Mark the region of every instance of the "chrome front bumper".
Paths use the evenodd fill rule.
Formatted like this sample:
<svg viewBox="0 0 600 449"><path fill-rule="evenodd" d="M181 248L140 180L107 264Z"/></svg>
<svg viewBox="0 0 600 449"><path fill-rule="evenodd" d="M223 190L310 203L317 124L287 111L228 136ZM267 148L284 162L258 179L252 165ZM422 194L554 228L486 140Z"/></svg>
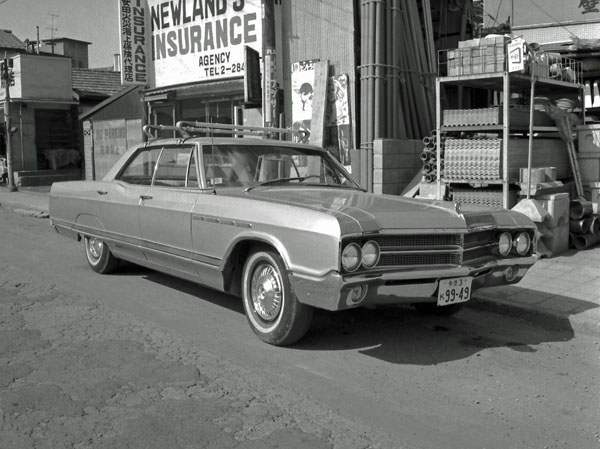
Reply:
<svg viewBox="0 0 600 449"><path fill-rule="evenodd" d="M419 270L346 276L333 272L323 277L306 276L295 273L289 273L291 283L298 300L305 304L332 311L367 305L412 303L430 299L437 294L439 279L445 279L469 276L473 277L472 289L518 283L537 260L538 256L519 258L501 259L486 263L478 267L458 267L436 270ZM367 286L367 293L363 300L357 303L349 300L350 289L358 285Z"/></svg>

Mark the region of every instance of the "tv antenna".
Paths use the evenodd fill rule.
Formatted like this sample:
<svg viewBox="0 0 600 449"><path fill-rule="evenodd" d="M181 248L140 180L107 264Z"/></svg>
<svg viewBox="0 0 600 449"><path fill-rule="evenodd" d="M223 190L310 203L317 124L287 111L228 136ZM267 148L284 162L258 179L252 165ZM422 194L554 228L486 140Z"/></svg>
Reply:
<svg viewBox="0 0 600 449"><path fill-rule="evenodd" d="M51 18L51 25L46 29L50 30L50 44L52 48L52 54L54 54L54 46L55 48L54 40L55 32L59 30L58 29L57 25L55 28L55 19L58 19L59 15L57 14L47 14L52 17Z"/></svg>

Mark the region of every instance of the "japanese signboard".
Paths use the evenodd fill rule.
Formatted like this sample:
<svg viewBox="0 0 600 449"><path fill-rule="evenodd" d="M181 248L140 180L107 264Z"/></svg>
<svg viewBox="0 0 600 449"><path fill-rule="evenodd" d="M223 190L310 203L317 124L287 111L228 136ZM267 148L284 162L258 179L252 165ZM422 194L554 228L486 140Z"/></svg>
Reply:
<svg viewBox="0 0 600 449"><path fill-rule="evenodd" d="M517 38L512 40L507 44L508 64L508 71L511 72L521 71L525 69L525 51L526 51L524 38Z"/></svg>
<svg viewBox="0 0 600 449"><path fill-rule="evenodd" d="M150 84L150 59L148 27L147 27L149 12L146 0L120 0L119 7L121 71L121 80L123 84L137 84L146 85Z"/></svg>

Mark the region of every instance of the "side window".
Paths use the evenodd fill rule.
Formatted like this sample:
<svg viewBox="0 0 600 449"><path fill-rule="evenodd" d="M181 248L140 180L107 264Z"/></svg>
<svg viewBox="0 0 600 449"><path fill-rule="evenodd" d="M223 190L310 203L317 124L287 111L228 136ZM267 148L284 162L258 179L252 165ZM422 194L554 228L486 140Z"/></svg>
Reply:
<svg viewBox="0 0 600 449"><path fill-rule="evenodd" d="M185 147L165 147L160 156L154 176L153 185L161 186L182 187L186 186L186 177L188 172L188 168L192 154L192 147L187 146Z"/></svg>
<svg viewBox="0 0 600 449"><path fill-rule="evenodd" d="M187 186L190 187L199 187L199 184L196 160L195 154L192 150L188 171L188 177Z"/></svg>
<svg viewBox="0 0 600 449"><path fill-rule="evenodd" d="M215 146L214 147L206 146L204 149L203 161L205 177L207 182L207 187L214 186L220 186L225 187L239 184L233 170L233 165L234 159L229 149L225 147Z"/></svg>
<svg viewBox="0 0 600 449"><path fill-rule="evenodd" d="M161 152L162 148L144 148L133 157L121 172L117 179L130 184L150 185L151 183L158 158Z"/></svg>

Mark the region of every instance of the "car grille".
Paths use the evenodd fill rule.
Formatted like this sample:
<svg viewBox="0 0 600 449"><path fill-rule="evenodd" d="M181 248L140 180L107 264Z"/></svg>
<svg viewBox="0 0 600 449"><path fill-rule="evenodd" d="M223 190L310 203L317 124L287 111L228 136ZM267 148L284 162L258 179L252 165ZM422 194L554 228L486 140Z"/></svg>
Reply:
<svg viewBox="0 0 600 449"><path fill-rule="evenodd" d="M368 239L376 242L380 248L380 258L376 267L384 269L399 267L448 266L454 266L467 265L481 262L492 257L496 241L494 231L483 231L466 234L441 234L421 235L375 236Z"/></svg>

